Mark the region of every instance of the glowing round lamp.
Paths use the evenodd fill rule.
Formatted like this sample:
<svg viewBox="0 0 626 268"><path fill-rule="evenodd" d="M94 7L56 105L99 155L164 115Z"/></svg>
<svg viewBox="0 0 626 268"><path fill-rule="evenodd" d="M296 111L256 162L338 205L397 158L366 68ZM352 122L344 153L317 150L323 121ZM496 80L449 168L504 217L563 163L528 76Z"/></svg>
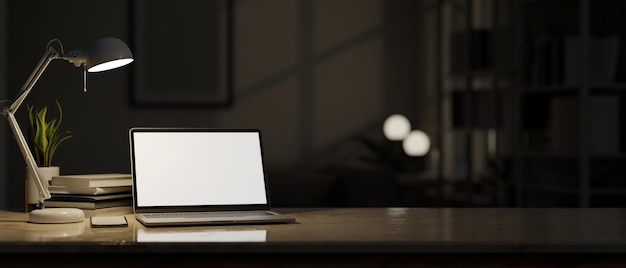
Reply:
<svg viewBox="0 0 626 268"><path fill-rule="evenodd" d="M425 132L418 130L413 130L404 138L403 143L403 149L406 154L410 156L423 156L427 154L430 148L430 142L429 138Z"/></svg>
<svg viewBox="0 0 626 268"><path fill-rule="evenodd" d="M398 114L393 114L386 119L383 125L383 132L385 136L388 140L396 141L403 140L404 138L409 132L411 128L409 120L405 116Z"/></svg>

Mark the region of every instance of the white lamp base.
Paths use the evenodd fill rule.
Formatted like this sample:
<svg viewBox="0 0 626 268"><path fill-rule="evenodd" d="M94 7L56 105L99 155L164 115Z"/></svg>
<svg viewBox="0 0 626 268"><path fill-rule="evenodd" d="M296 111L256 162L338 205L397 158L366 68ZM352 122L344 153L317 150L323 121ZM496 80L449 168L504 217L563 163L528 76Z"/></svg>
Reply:
<svg viewBox="0 0 626 268"><path fill-rule="evenodd" d="M81 209L75 208L45 208L31 211L29 218L29 222L34 223L72 223L84 221L85 217L84 213Z"/></svg>

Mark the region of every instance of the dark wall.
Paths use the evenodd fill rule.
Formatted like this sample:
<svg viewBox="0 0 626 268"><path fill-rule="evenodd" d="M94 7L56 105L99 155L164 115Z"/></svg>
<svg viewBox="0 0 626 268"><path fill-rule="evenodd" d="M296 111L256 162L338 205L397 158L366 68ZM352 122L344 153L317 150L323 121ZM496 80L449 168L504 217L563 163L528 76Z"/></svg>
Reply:
<svg viewBox="0 0 626 268"><path fill-rule="evenodd" d="M7 137L9 131L8 124L2 123L0 126L0 151L0 196L4 197L0 199L0 207L5 208L7 207L7 203L9 199L7 193L10 192L9 181L7 177L9 167L8 158L9 152L8 148L9 140ZM0 60L0 99L9 99L9 94L6 89L8 84L7 60ZM7 5L6 1L0 1L0 36L7 36L7 32L8 14L6 6ZM6 50L7 44L7 38L0 38L0 59L7 59L8 51Z"/></svg>
<svg viewBox="0 0 626 268"><path fill-rule="evenodd" d="M340 161L346 155L336 152L351 138L362 133L378 133L382 120L390 113L401 112L412 118L420 118L419 109L413 100L420 97L419 27L419 1L344 0L340 1L310 0L241 0L233 2L232 48L233 103L226 107L179 106L175 107L134 105L129 94L133 89L133 66L88 76L88 93L82 93L82 70L62 61L53 62L24 104L18 119L26 132L26 103L53 107L55 98L62 103L64 112L63 129L72 131L75 137L61 146L54 160L63 174L121 172L130 172L127 131L134 126L236 127L259 128L264 132L266 163L269 168L279 170L304 163ZM44 52L46 43L53 38L60 38L67 51L86 48L92 41L105 36L115 36L132 44L133 2L123 0L90 1L68 0L49 2L29 0L5 0L3 12L9 14L6 24L3 64L7 64L8 79L2 92L12 97L22 85ZM1 156L7 157L2 179L9 190L5 207L21 209L24 165L16 146L5 129L1 135L8 145ZM162 67L179 76L194 66L171 66L164 62ZM189 36L202 35L203 28L199 26L179 29ZM183 14L173 14L162 19L175 23ZM175 5L185 5L185 1L177 1Z"/></svg>

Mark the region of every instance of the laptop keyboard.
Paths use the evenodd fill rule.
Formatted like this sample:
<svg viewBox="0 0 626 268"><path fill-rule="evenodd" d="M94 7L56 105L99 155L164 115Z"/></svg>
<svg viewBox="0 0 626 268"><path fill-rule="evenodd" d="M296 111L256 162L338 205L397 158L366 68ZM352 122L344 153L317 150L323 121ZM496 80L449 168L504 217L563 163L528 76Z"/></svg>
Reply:
<svg viewBox="0 0 626 268"><path fill-rule="evenodd" d="M223 212L189 212L167 213L150 213L142 214L147 218L195 218L218 217L236 217L255 216L259 216L274 215L266 211L225 211Z"/></svg>

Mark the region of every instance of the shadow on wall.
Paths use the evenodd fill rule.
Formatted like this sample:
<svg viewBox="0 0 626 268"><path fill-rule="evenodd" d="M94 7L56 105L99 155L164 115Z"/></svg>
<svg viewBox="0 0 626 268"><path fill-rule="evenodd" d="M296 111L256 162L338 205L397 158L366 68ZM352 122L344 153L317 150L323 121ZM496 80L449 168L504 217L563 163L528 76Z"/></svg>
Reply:
<svg viewBox="0 0 626 268"><path fill-rule="evenodd" d="M400 206L401 204L396 174L402 168L397 164L402 161L390 161L389 153L393 153L391 143L383 138L378 127L368 132L350 138L321 153L316 157L285 169L268 169L268 178L272 205L279 207L379 207ZM380 153L380 147L385 147L384 153ZM375 150L371 144L378 144Z"/></svg>
<svg viewBox="0 0 626 268"><path fill-rule="evenodd" d="M387 207L400 205L398 189L397 190L395 175L392 171L372 168L342 167L338 167L318 172L285 172L269 172L270 193L272 205L276 207Z"/></svg>

